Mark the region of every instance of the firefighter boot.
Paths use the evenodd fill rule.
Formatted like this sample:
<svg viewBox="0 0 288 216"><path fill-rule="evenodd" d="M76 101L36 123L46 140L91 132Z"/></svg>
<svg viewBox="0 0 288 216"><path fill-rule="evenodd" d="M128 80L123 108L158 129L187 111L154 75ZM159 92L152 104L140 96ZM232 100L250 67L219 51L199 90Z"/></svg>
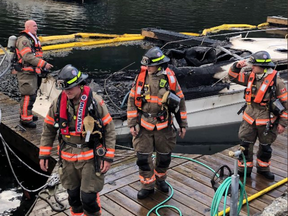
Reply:
<svg viewBox="0 0 288 216"><path fill-rule="evenodd" d="M33 116L33 121L37 121L38 120L38 116L34 115Z"/></svg>
<svg viewBox="0 0 288 216"><path fill-rule="evenodd" d="M34 115L33 115L32 119L33 121L37 121L38 120L38 116ZM20 120L21 119L21 115L19 115Z"/></svg>
<svg viewBox="0 0 288 216"><path fill-rule="evenodd" d="M168 193L169 191L169 187L165 180L163 181L158 181L156 182L157 188L163 192Z"/></svg>
<svg viewBox="0 0 288 216"><path fill-rule="evenodd" d="M149 195L154 193L154 188L152 189L148 190L150 189L141 189L138 193L137 195L138 199L144 199L148 197Z"/></svg>
<svg viewBox="0 0 288 216"><path fill-rule="evenodd" d="M28 122L20 121L21 125L27 128L36 128L36 124L33 122Z"/></svg>
<svg viewBox="0 0 288 216"><path fill-rule="evenodd" d="M92 213L88 212L85 210L84 211L84 215L87 216L101 216L101 212L100 211Z"/></svg>
<svg viewBox="0 0 288 216"><path fill-rule="evenodd" d="M243 172L238 170L238 173L240 177L244 177L244 170ZM251 177L251 172L247 172L246 175L246 177Z"/></svg>
<svg viewBox="0 0 288 216"><path fill-rule="evenodd" d="M257 173L263 175L266 179L273 180L274 180L275 177L274 174L269 171L261 171L257 170Z"/></svg>

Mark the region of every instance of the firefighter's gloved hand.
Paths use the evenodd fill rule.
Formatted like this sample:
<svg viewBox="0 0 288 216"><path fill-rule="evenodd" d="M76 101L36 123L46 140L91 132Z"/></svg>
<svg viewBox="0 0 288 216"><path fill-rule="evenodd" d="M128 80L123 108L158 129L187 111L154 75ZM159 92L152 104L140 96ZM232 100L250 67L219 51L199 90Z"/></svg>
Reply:
<svg viewBox="0 0 288 216"><path fill-rule="evenodd" d="M46 63L44 70L47 70L48 71L52 69L53 67L53 65L48 63Z"/></svg>
<svg viewBox="0 0 288 216"><path fill-rule="evenodd" d="M46 78L49 73L51 73L51 71L47 70L46 71L45 69L40 72L42 73L37 75L41 78Z"/></svg>

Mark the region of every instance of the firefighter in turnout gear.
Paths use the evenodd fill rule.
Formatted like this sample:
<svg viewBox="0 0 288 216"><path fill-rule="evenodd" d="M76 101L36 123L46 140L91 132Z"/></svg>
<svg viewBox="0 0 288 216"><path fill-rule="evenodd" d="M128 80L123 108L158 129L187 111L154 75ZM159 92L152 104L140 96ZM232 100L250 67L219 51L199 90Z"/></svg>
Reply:
<svg viewBox="0 0 288 216"><path fill-rule="evenodd" d="M184 138L186 132L187 122L187 115L184 96L173 71L167 67L170 59L164 55L159 47L153 47L144 55L141 62L142 66L129 95L127 111L128 125L133 138L133 146L137 154L137 164L139 168L139 175L142 188L137 194L138 199L144 199L150 194L154 193L154 188L155 184L162 192L169 192L169 188L165 180L167 171L171 160L171 153L176 143L176 130L173 124L173 116L175 116L180 128L179 133L180 137ZM155 166L151 156L154 151L156 151Z"/></svg>
<svg viewBox="0 0 288 216"><path fill-rule="evenodd" d="M239 137L241 141L240 145L245 148L244 153L246 158L247 176L250 176L253 168L253 148L257 138L259 141L259 146L256 164L257 172L266 178L272 180L274 179L274 174L270 172L270 161L272 154L271 144L276 140L278 134L283 133L287 124L287 90L285 84L277 74L277 71L273 69L275 65L271 60L269 53L265 51L260 51L251 55L249 62L252 66L252 71L247 73L240 70L247 65L246 61L242 60L233 64L229 71L229 76L230 80L239 84L246 86L245 93L246 107L243 111L243 120L239 130ZM240 176L244 176L244 165L241 157L238 162L238 172Z"/></svg>
<svg viewBox="0 0 288 216"><path fill-rule="evenodd" d="M40 42L37 37L37 26L36 22L32 20L28 20L25 24L25 30L21 32L19 37L16 43L17 65L16 66L18 83L19 85L19 90L21 94L20 109L20 122L23 126L31 128L36 128L36 124L32 121L38 121L38 116L33 116L32 111L33 105L36 99L37 91L40 85L40 80L39 76L44 69L49 70L53 67L52 65L43 60L43 54Z"/></svg>
<svg viewBox="0 0 288 216"><path fill-rule="evenodd" d="M60 179L63 186L67 190L69 203L71 207L71 215L78 215L97 216L101 215L101 208L99 194L103 187L104 183L104 175L109 169L114 157L116 136L115 133L114 123L102 98L94 92L86 85L84 80L89 76L82 73L71 65L67 65L60 70L56 83L56 87L63 90L58 97L54 100L50 107L47 115L44 121L44 126L40 144L40 150L39 154L40 162L40 166L43 171L47 171L48 167L48 159L58 130L59 132L58 136L59 144L58 148L59 158L59 169ZM90 119L90 124L92 121L92 128L88 129L88 125L86 119ZM88 137L88 130L91 130L90 135Z"/></svg>

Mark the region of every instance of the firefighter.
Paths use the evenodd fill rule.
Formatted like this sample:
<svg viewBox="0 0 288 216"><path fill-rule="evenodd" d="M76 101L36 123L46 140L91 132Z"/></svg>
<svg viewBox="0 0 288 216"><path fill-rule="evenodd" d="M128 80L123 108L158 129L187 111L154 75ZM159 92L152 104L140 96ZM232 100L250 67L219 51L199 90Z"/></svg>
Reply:
<svg viewBox="0 0 288 216"><path fill-rule="evenodd" d="M85 80L88 76L69 64L60 70L56 83L57 88L62 90L58 98L54 100L50 107L47 115L44 121L44 126L40 144L40 150L39 154L40 162L40 166L43 171L47 171L48 167L48 159L52 149L53 143L58 131L59 149L59 169L60 179L63 186L67 190L69 203L71 207L71 215L82 215L83 213L88 216L101 215L101 208L99 194L103 187L104 183L104 175L109 169L114 157L116 140L114 123L102 98L91 90L85 83ZM88 141L85 132L87 129L85 118L92 118L93 131L91 131L90 139Z"/></svg>
<svg viewBox="0 0 288 216"><path fill-rule="evenodd" d="M24 126L30 128L36 128L36 124L32 121L38 121L38 116L33 116L32 111L33 105L36 99L37 91L40 85L40 79L38 75L42 74L44 69L49 70L54 66L43 60L43 54L40 42L37 37L37 30L38 28L36 22L32 20L25 21L25 30L21 32L17 40L16 45L17 63L16 70L18 71L17 75L19 90L21 94L20 109L20 123Z"/></svg>
<svg viewBox="0 0 288 216"><path fill-rule="evenodd" d="M127 115L128 123L133 139L133 146L137 154L137 164L139 168L139 175L142 188L137 195L138 199L143 199L153 193L155 184L156 183L157 188L164 192L169 192L169 188L165 180L167 176L167 172L171 159L171 153L176 143L176 131L172 120L174 115L179 125L179 137L184 138L186 132L187 122L187 115L184 96L173 71L168 66L169 58L163 54L159 47L153 47L144 55L141 62L142 66L140 72L136 78L128 99ZM153 151L156 151L155 165L153 164L152 155Z"/></svg>
<svg viewBox="0 0 288 216"><path fill-rule="evenodd" d="M239 131L239 138L241 141L240 145L245 148L244 153L246 158L247 176L250 176L253 168L253 147L258 137L259 142L259 146L256 163L257 172L266 178L272 180L274 179L274 174L271 172L269 167L271 162L272 151L271 144L276 140L277 134L283 133L287 124L287 91L284 83L273 68L275 68L275 64L271 60L269 53L265 51L259 51L251 55L248 63L252 64L252 71L247 73L241 71L241 68L245 67L247 64L246 60L242 60L233 64L229 71L229 76L230 80L246 87L245 92L246 107L243 111L243 119ZM244 168L243 159L241 156L238 162L238 172L240 176L244 176Z"/></svg>

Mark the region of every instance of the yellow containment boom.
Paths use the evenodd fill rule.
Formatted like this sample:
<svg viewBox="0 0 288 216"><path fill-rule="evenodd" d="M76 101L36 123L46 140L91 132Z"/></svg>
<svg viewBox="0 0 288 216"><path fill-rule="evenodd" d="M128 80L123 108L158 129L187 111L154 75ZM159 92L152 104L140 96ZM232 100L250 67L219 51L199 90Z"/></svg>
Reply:
<svg viewBox="0 0 288 216"><path fill-rule="evenodd" d="M73 40L77 38L77 37L84 38L94 38L86 41L81 41L62 43L51 45L46 45L42 46L43 51L62 49L77 47L89 46L105 44L119 43L123 42L134 41L143 40L144 38L145 37L140 34L125 34L121 35L111 34L89 33L74 33L76 34L67 35L45 36L40 36L39 38L40 42L50 42L57 43L57 41L62 40ZM5 54L4 53L0 48L0 55L1 55Z"/></svg>
<svg viewBox="0 0 288 216"><path fill-rule="evenodd" d="M94 40L90 41L76 42L67 43L51 45L44 46L42 47L43 51L44 51L69 48L76 47L90 46L103 44L107 44L123 42L132 41L143 40L144 38L144 36L140 35L134 35L136 36L131 36L127 37L123 36L124 37L116 37L112 39Z"/></svg>
<svg viewBox="0 0 288 216"><path fill-rule="evenodd" d="M74 33L76 34L64 35L44 36L40 36L38 37L41 43L56 41L61 40L71 40L79 38L89 38L93 39L100 38L108 38L125 37L134 37L140 35L138 34L125 34L121 35L113 34L92 33Z"/></svg>
<svg viewBox="0 0 288 216"><path fill-rule="evenodd" d="M207 35L209 33L215 33L223 30L238 29L254 29L258 27L254 25L244 24L224 24L219 26L218 26L207 29L205 29L202 31L202 35Z"/></svg>

